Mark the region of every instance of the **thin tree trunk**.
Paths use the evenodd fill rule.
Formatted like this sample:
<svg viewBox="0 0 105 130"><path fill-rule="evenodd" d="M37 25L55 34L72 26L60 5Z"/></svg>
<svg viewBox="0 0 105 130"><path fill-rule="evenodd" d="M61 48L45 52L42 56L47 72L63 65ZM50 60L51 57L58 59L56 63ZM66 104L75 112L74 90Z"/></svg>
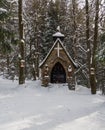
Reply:
<svg viewBox="0 0 105 130"><path fill-rule="evenodd" d="M88 69L88 86L90 89L90 66L91 52L90 45L89 36L90 38L89 31L90 33L89 26L90 26L89 19L89 4L88 0L85 0L86 10L86 36L87 50L87 55Z"/></svg>
<svg viewBox="0 0 105 130"><path fill-rule="evenodd" d="M76 6L75 8L76 4L76 1L74 0L72 0L72 4L73 10L72 8L73 18L73 32L74 30L73 38L74 52L75 59L77 59L76 45L77 39L77 35L76 31L77 27L76 22Z"/></svg>
<svg viewBox="0 0 105 130"><path fill-rule="evenodd" d="M9 75L9 68L10 62L9 55L8 53L6 59L7 57L7 69Z"/></svg>
<svg viewBox="0 0 105 130"><path fill-rule="evenodd" d="M73 38L73 44L74 58L76 62L77 59L77 50L76 46L77 42L77 28L76 15L76 0L72 0L72 6L73 20L73 33L74 31ZM74 75L74 80L75 86L77 82L76 79L76 75Z"/></svg>
<svg viewBox="0 0 105 130"><path fill-rule="evenodd" d="M36 51L36 69L37 77L39 77L39 37L37 36Z"/></svg>

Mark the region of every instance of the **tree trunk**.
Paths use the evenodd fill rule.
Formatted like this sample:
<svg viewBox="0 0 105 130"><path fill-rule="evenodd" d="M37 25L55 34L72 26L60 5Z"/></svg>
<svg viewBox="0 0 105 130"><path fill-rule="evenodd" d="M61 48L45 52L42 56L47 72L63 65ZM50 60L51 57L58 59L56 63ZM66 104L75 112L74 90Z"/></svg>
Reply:
<svg viewBox="0 0 105 130"><path fill-rule="evenodd" d="M88 71L88 86L90 89L90 66L91 52L90 44L89 37L90 37L89 32L90 32L89 25L90 27L89 18L89 4L88 0L85 0L86 10L86 36L87 50L87 57Z"/></svg>
<svg viewBox="0 0 105 130"><path fill-rule="evenodd" d="M25 65L24 67L25 63L25 61L24 50L25 52L24 47L23 33L23 27L22 14L22 0L18 0L18 7L19 5L18 10L19 25L19 43L20 53L19 66L19 84L24 84L25 82Z"/></svg>
<svg viewBox="0 0 105 130"><path fill-rule="evenodd" d="M76 14L76 0L72 0L72 8L73 22L73 45L74 57L75 63L77 60L77 46L76 48L77 40L77 27ZM76 86L77 81L76 80L76 76L75 74L73 79Z"/></svg>
<svg viewBox="0 0 105 130"><path fill-rule="evenodd" d="M33 71L32 69L33 80L36 80L36 68L35 64L35 60L34 58L33 65Z"/></svg>
<svg viewBox="0 0 105 130"><path fill-rule="evenodd" d="M8 53L6 59L7 57L7 69L9 75L9 70L10 62L9 55Z"/></svg>
<svg viewBox="0 0 105 130"><path fill-rule="evenodd" d="M96 12L95 17L95 21L94 34L93 48L93 51L91 59L91 67L90 78L91 92L92 94L96 94L96 63L95 58L96 52L98 41L98 26L99 12L99 0L96 0L96 11L95 9Z"/></svg>
<svg viewBox="0 0 105 130"><path fill-rule="evenodd" d="M76 17L76 1L74 0L72 0L72 6L73 10L72 8L73 18L73 30L74 32L73 37L73 41L74 49L73 47L74 51L74 55L75 59L77 59L77 55L76 46L77 38L77 34L76 30L77 30Z"/></svg>
<svg viewBox="0 0 105 130"><path fill-rule="evenodd" d="M37 37L36 50L36 74L38 78L39 76L39 37Z"/></svg>

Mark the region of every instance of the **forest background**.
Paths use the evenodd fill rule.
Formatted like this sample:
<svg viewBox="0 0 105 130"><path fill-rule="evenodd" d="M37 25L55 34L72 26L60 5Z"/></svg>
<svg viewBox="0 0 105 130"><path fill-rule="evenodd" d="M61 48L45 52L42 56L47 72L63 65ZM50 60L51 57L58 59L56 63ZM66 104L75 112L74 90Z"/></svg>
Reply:
<svg viewBox="0 0 105 130"><path fill-rule="evenodd" d="M25 79L36 79L39 75L39 65L40 63L46 55L53 44L53 39L52 35L56 32L57 25L61 27L61 31L65 36L64 44L66 47L69 53L73 59L78 65L78 69L76 71L74 75L77 83L92 88L92 94L96 93L96 89L100 89L103 91L105 87L105 1L103 0L53 0L23 0L22 10L23 10L22 14L23 20L22 18L23 28L23 39L25 42L24 46L25 50ZM4 78L13 79L19 77L19 59L21 58L19 44L20 43L19 38L19 5L18 0L0 0L0 75L4 75Z"/></svg>

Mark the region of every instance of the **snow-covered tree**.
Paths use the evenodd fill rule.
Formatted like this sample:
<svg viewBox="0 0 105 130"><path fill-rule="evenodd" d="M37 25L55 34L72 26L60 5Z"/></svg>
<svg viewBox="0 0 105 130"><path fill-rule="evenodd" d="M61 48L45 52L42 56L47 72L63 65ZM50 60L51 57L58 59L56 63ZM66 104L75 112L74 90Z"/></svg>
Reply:
<svg viewBox="0 0 105 130"><path fill-rule="evenodd" d="M7 63L6 62L7 66L6 66L8 69L9 65L9 53L10 53L12 49L10 43L10 39L11 33L9 29L7 23L8 25L8 21L10 14L9 9L10 7L9 2L8 2L5 0L1 0L0 3L0 52L3 57L5 57L6 55Z"/></svg>
<svg viewBox="0 0 105 130"><path fill-rule="evenodd" d="M18 4L12 1L2 0L0 2L0 48L1 60L2 58L6 59L4 61L6 60L6 62L2 62L0 63L5 65L3 65L5 69L5 67L9 70L8 71L9 75L11 71L9 71L10 67L11 68L10 64L14 65L12 64L14 64L12 59L15 59L13 58L16 54L17 53L13 53L16 49L16 47L18 40L17 41L18 37L18 32L17 34L18 30L17 32L18 29L16 29L17 27L17 19L14 18L18 17L16 15L17 10L16 9L18 8L15 8L17 5Z"/></svg>

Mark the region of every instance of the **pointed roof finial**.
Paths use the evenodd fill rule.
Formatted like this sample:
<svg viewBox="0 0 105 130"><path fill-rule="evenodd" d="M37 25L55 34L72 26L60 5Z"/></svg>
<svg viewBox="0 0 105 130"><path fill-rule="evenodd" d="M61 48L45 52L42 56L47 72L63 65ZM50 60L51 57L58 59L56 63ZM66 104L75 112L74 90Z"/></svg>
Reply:
<svg viewBox="0 0 105 130"><path fill-rule="evenodd" d="M57 38L59 38L62 42L65 36L63 36L65 35L60 32L60 26L57 27L57 31L54 35L53 33L53 38L55 42Z"/></svg>
<svg viewBox="0 0 105 130"><path fill-rule="evenodd" d="M57 31L61 32L60 31L60 26L57 26Z"/></svg>

